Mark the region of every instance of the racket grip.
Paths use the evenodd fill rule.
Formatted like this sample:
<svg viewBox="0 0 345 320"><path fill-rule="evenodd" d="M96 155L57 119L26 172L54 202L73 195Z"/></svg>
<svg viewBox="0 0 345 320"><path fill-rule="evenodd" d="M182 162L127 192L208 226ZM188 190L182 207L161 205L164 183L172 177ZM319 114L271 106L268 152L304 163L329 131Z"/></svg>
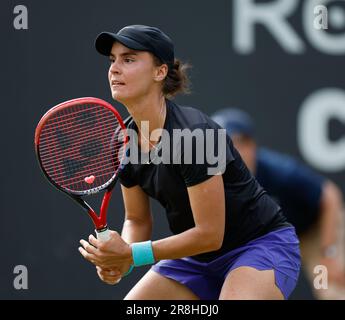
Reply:
<svg viewBox="0 0 345 320"><path fill-rule="evenodd" d="M99 230L95 230L95 231L97 238L98 239L103 242L104 242L110 239L110 230L108 228L104 228L104 229L97 231Z"/></svg>
<svg viewBox="0 0 345 320"><path fill-rule="evenodd" d="M98 231L97 228L95 231L97 238L98 239L103 242L104 242L110 239L110 231L107 227L103 229ZM122 278L120 278L115 284L119 283L120 282Z"/></svg>

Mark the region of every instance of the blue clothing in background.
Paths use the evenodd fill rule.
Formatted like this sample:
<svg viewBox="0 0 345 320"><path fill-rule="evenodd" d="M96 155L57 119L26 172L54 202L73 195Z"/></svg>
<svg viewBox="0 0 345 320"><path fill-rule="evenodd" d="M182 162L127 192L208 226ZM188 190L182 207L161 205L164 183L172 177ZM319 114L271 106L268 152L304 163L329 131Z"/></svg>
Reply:
<svg viewBox="0 0 345 320"><path fill-rule="evenodd" d="M259 148L257 154L257 159L256 178L261 185L278 203L282 208L284 214L290 223L294 225L298 235L307 230L318 218L323 184L325 179L314 172L291 157L286 155L275 152L265 148Z"/></svg>

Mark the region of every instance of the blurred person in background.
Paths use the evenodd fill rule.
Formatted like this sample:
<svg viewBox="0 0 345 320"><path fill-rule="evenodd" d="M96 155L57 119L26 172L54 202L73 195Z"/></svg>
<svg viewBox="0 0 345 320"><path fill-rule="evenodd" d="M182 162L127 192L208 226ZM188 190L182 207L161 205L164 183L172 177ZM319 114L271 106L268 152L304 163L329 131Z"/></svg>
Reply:
<svg viewBox="0 0 345 320"><path fill-rule="evenodd" d="M345 299L344 225L343 216L344 211L342 194L339 188L330 180L318 174L292 157L266 148L258 147L255 138L254 123L250 116L242 110L230 108L220 110L212 115L212 119L224 128L231 137L235 147L252 173L265 190L279 203L288 219L295 227L301 242L301 251L305 274L313 291L312 297L319 299ZM328 276L328 289L315 289L314 280L319 271L313 269L318 265L327 266ZM300 283L301 288L304 283Z"/></svg>

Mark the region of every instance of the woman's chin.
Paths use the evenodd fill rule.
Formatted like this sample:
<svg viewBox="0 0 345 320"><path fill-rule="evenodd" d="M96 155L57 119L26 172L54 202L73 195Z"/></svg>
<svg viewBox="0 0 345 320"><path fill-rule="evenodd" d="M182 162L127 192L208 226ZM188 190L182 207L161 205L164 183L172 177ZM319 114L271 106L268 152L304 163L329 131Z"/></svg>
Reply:
<svg viewBox="0 0 345 320"><path fill-rule="evenodd" d="M117 92L113 92L112 95L113 99L119 102L124 105L130 104L133 103L134 100L132 96L127 95Z"/></svg>
<svg viewBox="0 0 345 320"><path fill-rule="evenodd" d="M121 103L124 103L126 101L126 97L122 94L119 92L112 92L112 95L113 99Z"/></svg>

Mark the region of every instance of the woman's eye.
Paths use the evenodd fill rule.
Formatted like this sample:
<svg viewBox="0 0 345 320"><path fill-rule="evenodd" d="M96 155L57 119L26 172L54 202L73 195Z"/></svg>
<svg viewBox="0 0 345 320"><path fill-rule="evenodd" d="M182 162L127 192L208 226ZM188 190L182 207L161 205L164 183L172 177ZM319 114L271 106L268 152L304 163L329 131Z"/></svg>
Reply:
<svg viewBox="0 0 345 320"><path fill-rule="evenodd" d="M110 64L112 64L116 61L114 59L109 59Z"/></svg>

